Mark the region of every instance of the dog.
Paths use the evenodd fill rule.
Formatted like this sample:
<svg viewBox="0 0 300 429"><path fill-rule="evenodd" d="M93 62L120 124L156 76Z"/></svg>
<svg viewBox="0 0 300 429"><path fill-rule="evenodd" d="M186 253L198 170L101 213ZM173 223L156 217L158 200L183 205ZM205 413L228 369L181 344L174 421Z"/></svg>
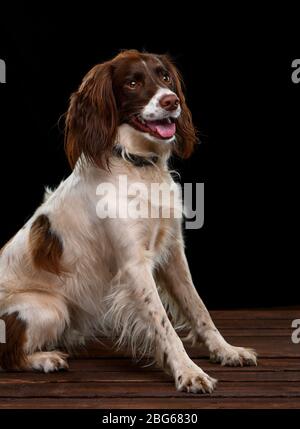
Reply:
<svg viewBox="0 0 300 429"><path fill-rule="evenodd" d="M175 328L184 326L189 332L188 337L196 343L204 343L212 361L231 366L256 365L256 353L252 350L228 344L215 326L193 283L185 253L182 229L182 216L175 216L175 212L182 211L180 198L175 196L169 204L171 216L131 217L101 216L97 188L104 183L116 188L120 177L126 177L129 184L142 183L144 191L140 193L139 204L145 208L156 206L145 192L152 183L165 184L171 188L177 186L168 167L168 160L173 153L185 159L191 155L197 139L190 111L187 106L179 72L168 56L130 50L121 52L111 60L97 65L88 72L77 91L71 95L65 126L65 150L73 173L53 191L47 189L44 201L27 223L0 252L0 317L5 322L7 342L0 345L0 367L4 370L35 371L50 372L68 368L67 354L60 351L62 346L68 354L88 338L104 335L112 338L118 346L130 346L133 356L152 356L156 364L172 376L178 390L195 393L212 393L217 381L208 375L190 359ZM133 200L130 195L121 194L119 202L121 206ZM108 191L108 202L114 198Z"/></svg>

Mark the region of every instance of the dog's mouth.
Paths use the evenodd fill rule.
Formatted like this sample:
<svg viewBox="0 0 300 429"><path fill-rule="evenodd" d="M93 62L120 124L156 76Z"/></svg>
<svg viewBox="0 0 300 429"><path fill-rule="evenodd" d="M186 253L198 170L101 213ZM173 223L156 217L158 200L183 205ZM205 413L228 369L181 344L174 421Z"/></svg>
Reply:
<svg viewBox="0 0 300 429"><path fill-rule="evenodd" d="M149 121L145 120L139 116L136 116L131 119L130 124L136 129L141 132L148 133L153 136L160 139L166 140L172 138L176 132L176 128L175 119L171 117L159 120Z"/></svg>

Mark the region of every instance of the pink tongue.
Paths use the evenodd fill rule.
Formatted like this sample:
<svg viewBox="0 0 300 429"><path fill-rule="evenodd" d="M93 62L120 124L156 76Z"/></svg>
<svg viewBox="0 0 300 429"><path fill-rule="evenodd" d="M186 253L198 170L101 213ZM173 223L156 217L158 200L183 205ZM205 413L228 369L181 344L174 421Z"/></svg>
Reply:
<svg viewBox="0 0 300 429"><path fill-rule="evenodd" d="M162 124L158 122L148 122L147 125L151 130L156 132L157 133L163 138L168 138L173 137L176 131L176 127L175 123L168 123Z"/></svg>

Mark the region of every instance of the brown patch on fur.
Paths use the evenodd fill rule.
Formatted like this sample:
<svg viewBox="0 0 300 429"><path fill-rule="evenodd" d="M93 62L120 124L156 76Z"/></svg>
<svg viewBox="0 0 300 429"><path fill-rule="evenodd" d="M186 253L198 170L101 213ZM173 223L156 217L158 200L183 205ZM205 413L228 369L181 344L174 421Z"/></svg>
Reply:
<svg viewBox="0 0 300 429"><path fill-rule="evenodd" d="M51 229L51 224L49 218L45 215L40 215L32 224L29 237L30 250L34 265L38 269L44 270L57 275L61 274L65 270L61 264L61 259L63 252L63 246L61 240Z"/></svg>
<svg viewBox="0 0 300 429"><path fill-rule="evenodd" d="M26 359L26 355L24 349L24 345L26 341L26 325L24 321L18 319L18 314L19 313L15 312L11 314L4 314L0 319L5 322L6 330L6 343L0 345L0 368L7 370L19 370L26 369L27 360Z"/></svg>

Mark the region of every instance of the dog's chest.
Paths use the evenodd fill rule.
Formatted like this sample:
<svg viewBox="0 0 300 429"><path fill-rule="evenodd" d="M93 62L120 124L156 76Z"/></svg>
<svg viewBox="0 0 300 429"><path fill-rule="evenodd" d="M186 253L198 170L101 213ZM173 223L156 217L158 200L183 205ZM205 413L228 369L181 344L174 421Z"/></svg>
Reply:
<svg viewBox="0 0 300 429"><path fill-rule="evenodd" d="M98 217L110 220L112 234L117 237L118 245L132 243L130 247L146 251L146 255L153 260L159 259L166 255L180 228L182 217L182 209L181 188L173 180L169 173L164 171L145 169L144 173L137 174L134 170L131 175L119 171L113 176L114 180L109 183L107 189L97 188L97 213ZM107 186L106 182L102 180L101 186Z"/></svg>
<svg viewBox="0 0 300 429"><path fill-rule="evenodd" d="M146 241L146 249L149 253L150 256L154 259L159 259L165 255L168 251L171 245L172 240L171 239L174 235L175 229L173 224L170 220L162 219L158 219L154 222L153 222Z"/></svg>
<svg viewBox="0 0 300 429"><path fill-rule="evenodd" d="M167 255L172 243L176 238L182 219L182 205L180 195L176 190L175 192L173 186L168 189L168 185L159 193L155 192L149 195L146 203L144 198L140 203L147 206L147 218L141 220L144 226L143 230L145 231L145 246L151 257L155 260L159 260Z"/></svg>

